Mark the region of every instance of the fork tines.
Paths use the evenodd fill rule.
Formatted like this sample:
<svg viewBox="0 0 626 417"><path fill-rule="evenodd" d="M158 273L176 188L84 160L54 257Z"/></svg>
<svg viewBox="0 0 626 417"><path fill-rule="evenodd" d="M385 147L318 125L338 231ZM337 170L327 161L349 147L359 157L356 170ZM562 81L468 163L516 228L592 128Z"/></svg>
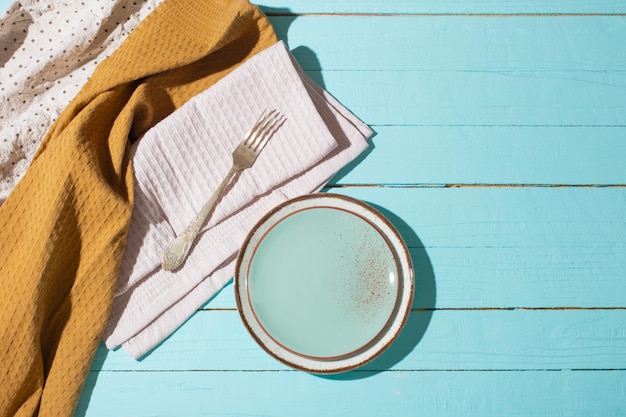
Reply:
<svg viewBox="0 0 626 417"><path fill-rule="evenodd" d="M269 110L265 109L261 115L252 127L247 135L246 144L250 149L256 152L260 151L265 146L267 142L286 120L286 117L275 109Z"/></svg>

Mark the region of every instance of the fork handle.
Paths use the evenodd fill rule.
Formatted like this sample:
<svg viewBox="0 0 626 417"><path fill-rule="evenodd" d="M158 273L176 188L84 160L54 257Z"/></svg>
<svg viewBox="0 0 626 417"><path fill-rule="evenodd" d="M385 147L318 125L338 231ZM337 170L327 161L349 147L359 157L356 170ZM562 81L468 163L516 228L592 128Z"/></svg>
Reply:
<svg viewBox="0 0 626 417"><path fill-rule="evenodd" d="M162 266L164 270L169 271L177 269L185 260L198 233L208 217L212 213L221 194L228 183L239 169L237 166L233 166L217 188L209 200L203 206L193 219L180 235L175 238L170 244L164 253L162 260Z"/></svg>

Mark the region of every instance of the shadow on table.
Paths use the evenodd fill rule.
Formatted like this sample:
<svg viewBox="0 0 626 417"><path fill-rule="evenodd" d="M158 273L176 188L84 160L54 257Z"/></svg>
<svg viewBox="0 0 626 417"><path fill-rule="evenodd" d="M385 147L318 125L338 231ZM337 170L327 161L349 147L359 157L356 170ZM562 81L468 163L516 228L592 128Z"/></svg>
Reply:
<svg viewBox="0 0 626 417"><path fill-rule="evenodd" d="M100 372L93 369L101 370L109 351L105 348L103 343L101 343L94 358L91 369L87 376L80 399L77 405L75 412L74 417L83 417L87 415L87 410L97 382Z"/></svg>
<svg viewBox="0 0 626 417"><path fill-rule="evenodd" d="M383 352L380 356L361 368L346 373L331 375L319 375L323 378L338 380L350 380L366 378L390 369L411 353L425 334L431 319L436 304L436 288L433 268L423 244L413 229L394 213L380 206L368 202L368 204L375 208L391 221L403 237L409 249L414 267L415 277L414 299L411 314L399 336L388 349Z"/></svg>
<svg viewBox="0 0 626 417"><path fill-rule="evenodd" d="M289 8L277 8L261 6L262 11L266 14L273 27L278 39L284 41L289 48L288 32L291 25L298 17ZM298 46L290 50L296 60L310 78L321 87L325 89L320 63L315 53L309 48L305 46Z"/></svg>

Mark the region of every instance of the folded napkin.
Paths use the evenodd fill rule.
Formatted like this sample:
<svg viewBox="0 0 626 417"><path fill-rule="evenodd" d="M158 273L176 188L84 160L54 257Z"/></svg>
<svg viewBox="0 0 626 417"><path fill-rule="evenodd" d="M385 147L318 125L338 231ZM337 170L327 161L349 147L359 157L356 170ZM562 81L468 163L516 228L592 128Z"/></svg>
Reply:
<svg viewBox="0 0 626 417"><path fill-rule="evenodd" d="M280 42L254 56L206 91L198 95L147 132L133 148L133 160L135 171L135 206L110 320L104 332L106 347L113 348L121 345L135 358L142 356L169 335L232 278L236 255L249 230L269 210L287 199L318 190L340 169L366 149L371 130L306 76L283 43ZM261 153L253 167L242 172L226 190L182 267L173 272L164 271L160 265L161 256L167 246L187 225L208 199L231 167L233 151L264 108L276 108L288 118Z"/></svg>

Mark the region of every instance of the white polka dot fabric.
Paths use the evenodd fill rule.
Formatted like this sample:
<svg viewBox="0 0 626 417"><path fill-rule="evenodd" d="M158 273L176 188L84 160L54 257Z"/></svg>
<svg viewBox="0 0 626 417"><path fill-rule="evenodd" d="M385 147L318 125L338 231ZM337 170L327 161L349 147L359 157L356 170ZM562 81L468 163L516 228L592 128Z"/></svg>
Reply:
<svg viewBox="0 0 626 417"><path fill-rule="evenodd" d="M27 0L12 3L0 18L0 203L4 201L10 192L22 177L29 165L39 144L55 120L86 82L97 65L114 51L143 18L144 19L162 0L40 0Z"/></svg>

